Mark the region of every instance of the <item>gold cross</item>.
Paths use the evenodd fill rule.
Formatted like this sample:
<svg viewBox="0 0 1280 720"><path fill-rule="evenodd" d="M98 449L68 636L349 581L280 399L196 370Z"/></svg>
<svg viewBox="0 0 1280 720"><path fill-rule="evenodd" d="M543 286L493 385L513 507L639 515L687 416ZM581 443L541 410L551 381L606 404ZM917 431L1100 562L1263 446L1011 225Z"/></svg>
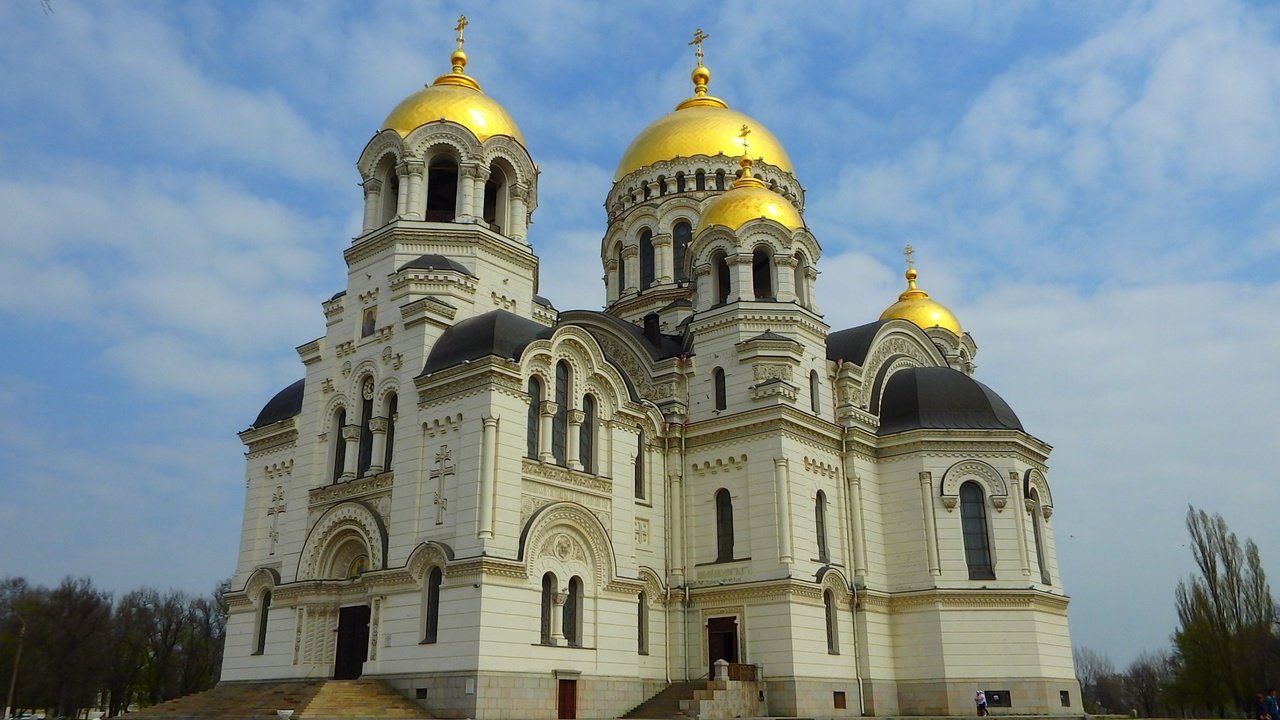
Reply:
<svg viewBox="0 0 1280 720"><path fill-rule="evenodd" d="M710 37L709 35L703 32L701 28L696 29L692 42L687 43L696 47L696 54L697 64L700 68L703 63L703 59L702 42Z"/></svg>
<svg viewBox="0 0 1280 720"><path fill-rule="evenodd" d="M463 30L470 24L465 15L460 15L457 23L455 29L457 33L457 46L460 51L464 43Z"/></svg>
<svg viewBox="0 0 1280 720"><path fill-rule="evenodd" d="M746 137L751 133L751 131L747 124L743 124L739 136L743 149L743 153L745 156L749 147L749 142Z"/></svg>
<svg viewBox="0 0 1280 720"><path fill-rule="evenodd" d="M914 267L914 255L915 251L911 244L907 244L904 249L904 255L906 258L907 266L909 269Z"/></svg>

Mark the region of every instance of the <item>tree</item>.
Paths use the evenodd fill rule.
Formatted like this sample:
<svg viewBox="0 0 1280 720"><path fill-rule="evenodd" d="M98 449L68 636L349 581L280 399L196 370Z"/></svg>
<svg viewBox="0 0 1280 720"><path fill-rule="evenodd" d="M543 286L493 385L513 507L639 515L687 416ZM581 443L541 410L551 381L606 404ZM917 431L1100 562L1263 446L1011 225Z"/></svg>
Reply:
<svg viewBox="0 0 1280 720"><path fill-rule="evenodd" d="M1105 656L1085 647L1075 649L1073 656L1076 674L1081 686L1082 701L1085 711L1092 714L1103 713L1115 713L1123 711L1128 704L1125 697L1125 688L1121 677L1116 671L1112 662Z"/></svg>
<svg viewBox="0 0 1280 720"><path fill-rule="evenodd" d="M1124 682L1127 694L1141 717L1168 716L1166 698L1166 690L1172 682L1172 671L1170 658L1165 650L1153 652L1143 652L1129 666L1124 675Z"/></svg>

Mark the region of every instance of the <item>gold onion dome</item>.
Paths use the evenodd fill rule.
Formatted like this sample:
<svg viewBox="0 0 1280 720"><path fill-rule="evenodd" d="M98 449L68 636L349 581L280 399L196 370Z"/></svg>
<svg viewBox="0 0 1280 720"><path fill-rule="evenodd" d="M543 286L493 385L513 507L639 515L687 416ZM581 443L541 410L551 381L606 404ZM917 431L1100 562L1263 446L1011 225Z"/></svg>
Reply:
<svg viewBox="0 0 1280 720"><path fill-rule="evenodd" d="M700 62L691 75L695 88L695 94L678 105L674 111L656 120L638 134L624 153L615 172L614 183L637 169L660 162L682 157L726 155L733 157L742 154L742 143L737 133L744 124L753 127L753 148L755 157L786 172L794 174L790 158L779 141L759 123L747 115L730 109L724 100L707 95L707 84L712 73Z"/></svg>
<svg viewBox="0 0 1280 720"><path fill-rule="evenodd" d="M409 96L397 105L387 117L382 128L394 130L403 137L423 124L443 120L455 122L471 131L481 143L493 136L507 135L524 144L524 139L517 125L506 109L482 92L479 83L464 73L467 57L462 48L462 28L466 26L465 18L460 18L458 30L458 47L451 56L452 71L439 77L431 84Z"/></svg>
<svg viewBox="0 0 1280 720"><path fill-rule="evenodd" d="M910 321L923 329L940 327L948 330L958 336L962 334L961 326L954 314L944 306L931 298L927 293L916 286L917 270L913 267L909 267L905 274L908 284L907 290L901 293L897 302L888 307L880 316L880 320L901 319Z"/></svg>
<svg viewBox="0 0 1280 720"><path fill-rule="evenodd" d="M762 219L774 220L792 232L805 226L798 210L785 198L769 188L751 174L752 160L744 157L741 161L742 173L729 190L714 198L702 212L695 232L695 236L707 228L720 225L735 231L751 220Z"/></svg>

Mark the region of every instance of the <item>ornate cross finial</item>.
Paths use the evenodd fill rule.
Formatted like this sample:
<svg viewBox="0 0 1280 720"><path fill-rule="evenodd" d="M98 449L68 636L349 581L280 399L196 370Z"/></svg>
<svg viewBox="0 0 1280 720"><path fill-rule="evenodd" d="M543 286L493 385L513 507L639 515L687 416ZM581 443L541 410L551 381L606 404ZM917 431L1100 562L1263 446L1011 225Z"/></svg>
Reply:
<svg viewBox="0 0 1280 720"><path fill-rule="evenodd" d="M710 37L708 34L704 33L701 28L697 28L694 34L692 41L688 44L696 47L696 60L699 67L703 65L703 57L702 42Z"/></svg>
<svg viewBox="0 0 1280 720"><path fill-rule="evenodd" d="M907 244L904 249L904 256L905 256L908 269L914 268L914 255L915 251L911 244Z"/></svg>
<svg viewBox="0 0 1280 720"><path fill-rule="evenodd" d="M463 30L470 24L465 15L460 15L457 23L454 29L457 31L457 49L461 51L464 41Z"/></svg>
<svg viewBox="0 0 1280 720"><path fill-rule="evenodd" d="M743 149L743 154L746 155L750 145L747 138L751 131L747 124L743 124L740 131L739 136Z"/></svg>

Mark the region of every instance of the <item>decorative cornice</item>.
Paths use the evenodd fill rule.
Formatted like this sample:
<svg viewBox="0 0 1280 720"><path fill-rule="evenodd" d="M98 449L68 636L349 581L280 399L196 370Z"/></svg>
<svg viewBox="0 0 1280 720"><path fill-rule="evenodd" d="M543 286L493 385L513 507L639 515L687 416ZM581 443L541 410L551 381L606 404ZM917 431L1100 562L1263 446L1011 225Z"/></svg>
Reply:
<svg viewBox="0 0 1280 720"><path fill-rule="evenodd" d="M390 490L394 484L394 475L390 471L378 475L360 478L340 483L313 488L308 491L309 497L309 508L314 509L323 506L373 495L384 493Z"/></svg>
<svg viewBox="0 0 1280 720"><path fill-rule="evenodd" d="M564 467L527 458L522 458L522 470L525 475L541 480L549 484L572 489L578 489L597 494L603 497L611 497L613 484L610 478L572 470Z"/></svg>

